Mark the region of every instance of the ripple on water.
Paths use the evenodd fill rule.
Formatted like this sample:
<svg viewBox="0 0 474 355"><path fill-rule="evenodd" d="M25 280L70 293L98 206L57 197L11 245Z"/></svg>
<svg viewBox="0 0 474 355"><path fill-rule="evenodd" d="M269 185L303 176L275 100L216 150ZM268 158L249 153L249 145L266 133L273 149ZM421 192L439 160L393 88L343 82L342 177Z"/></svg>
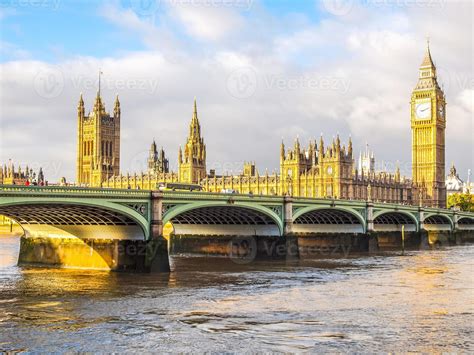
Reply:
<svg viewBox="0 0 474 355"><path fill-rule="evenodd" d="M0 268L0 349L45 352L61 349L72 352L119 352L147 350L157 352L225 352L261 351L294 352L302 351L313 352L473 352L473 284L472 261L474 257L474 246L434 251L411 252L402 257L397 255L320 260L303 260L289 264L284 261L265 261L243 266L233 264L223 259L189 258L175 261L175 270L169 275L133 275L98 272L28 269L11 266Z"/></svg>

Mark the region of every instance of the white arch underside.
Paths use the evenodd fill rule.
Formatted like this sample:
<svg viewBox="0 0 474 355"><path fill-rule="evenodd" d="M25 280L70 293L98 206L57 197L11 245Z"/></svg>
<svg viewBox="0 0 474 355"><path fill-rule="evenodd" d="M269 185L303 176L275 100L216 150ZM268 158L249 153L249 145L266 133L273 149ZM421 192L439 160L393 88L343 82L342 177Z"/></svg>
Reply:
<svg viewBox="0 0 474 355"><path fill-rule="evenodd" d="M171 219L174 229L174 235L213 236L281 236L280 228L271 217L259 211L240 206L206 206L184 211Z"/></svg>
<svg viewBox="0 0 474 355"><path fill-rule="evenodd" d="M21 225L25 232L25 237L30 238L52 238L71 239L75 238L86 239L122 240L144 240L145 238L142 229L137 225L128 226L128 225L121 226L109 225L55 225L55 226L40 224L27 224Z"/></svg>

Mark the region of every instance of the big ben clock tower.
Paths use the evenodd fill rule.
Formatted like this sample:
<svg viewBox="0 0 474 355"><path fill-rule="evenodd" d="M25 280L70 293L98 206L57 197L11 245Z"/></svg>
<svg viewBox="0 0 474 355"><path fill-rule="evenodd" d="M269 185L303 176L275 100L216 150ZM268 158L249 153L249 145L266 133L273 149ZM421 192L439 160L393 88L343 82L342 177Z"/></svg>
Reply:
<svg viewBox="0 0 474 355"><path fill-rule="evenodd" d="M411 97L412 157L413 197L414 202L424 206L441 207L446 208L445 167L445 131L446 125L445 96L437 81L436 68L432 60L428 43L425 56L419 70L419 79Z"/></svg>

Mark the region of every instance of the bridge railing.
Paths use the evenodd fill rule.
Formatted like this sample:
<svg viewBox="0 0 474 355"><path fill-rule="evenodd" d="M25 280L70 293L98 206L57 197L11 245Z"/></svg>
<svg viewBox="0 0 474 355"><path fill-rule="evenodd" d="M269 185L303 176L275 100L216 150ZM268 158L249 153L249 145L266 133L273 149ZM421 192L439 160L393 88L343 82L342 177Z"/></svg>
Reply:
<svg viewBox="0 0 474 355"><path fill-rule="evenodd" d="M112 197L139 198L146 199L150 198L151 190L120 189L112 188L98 188L71 186L31 186L9 185L0 185L0 195L75 195L79 196ZM263 202L281 203L285 197L276 195L242 194L230 194L195 191L159 191L164 197L173 198L179 198L197 200L201 199L208 200L250 200L254 199ZM353 200L328 198L291 197L294 203L302 203L321 202L332 205L345 204L364 206L370 202L363 200ZM372 202L371 204L376 208L391 208L395 210L418 210L420 207L412 205L380 202ZM423 211L428 213L445 214L454 215L455 211L449 209L422 207ZM466 212L455 212L459 215L470 217L474 216L474 213Z"/></svg>
<svg viewBox="0 0 474 355"><path fill-rule="evenodd" d="M193 192L183 191L162 191L163 196L175 197L180 198L180 197L184 198L203 199L215 199L219 200L226 199L249 199L268 200L281 202L284 197L276 195L268 195L246 194L242 194L234 193L230 194L224 193L202 192L203 191L198 192L194 191Z"/></svg>
<svg viewBox="0 0 474 355"><path fill-rule="evenodd" d="M111 196L117 196L136 197L147 198L151 195L149 190L114 189L110 188L92 188L86 187L64 186L30 186L8 185L0 185L0 194L36 194L40 195L55 194L90 195Z"/></svg>

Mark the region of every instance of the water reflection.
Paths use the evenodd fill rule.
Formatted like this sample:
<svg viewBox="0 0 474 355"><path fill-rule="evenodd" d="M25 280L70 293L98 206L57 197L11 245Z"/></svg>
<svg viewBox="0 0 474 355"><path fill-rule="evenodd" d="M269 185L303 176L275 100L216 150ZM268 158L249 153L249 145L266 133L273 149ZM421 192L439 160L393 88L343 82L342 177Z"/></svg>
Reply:
<svg viewBox="0 0 474 355"><path fill-rule="evenodd" d="M405 257L397 254L353 257L344 259L310 259L291 261L261 261L240 266L225 258L199 258L181 257L172 259L173 271L169 274L123 274L93 271L19 268L14 266L17 240L4 238L0 240L0 350L61 351L197 351L260 351L379 352L383 351L472 352L473 296L474 276L472 272L473 246L456 247L430 251L411 251Z"/></svg>

